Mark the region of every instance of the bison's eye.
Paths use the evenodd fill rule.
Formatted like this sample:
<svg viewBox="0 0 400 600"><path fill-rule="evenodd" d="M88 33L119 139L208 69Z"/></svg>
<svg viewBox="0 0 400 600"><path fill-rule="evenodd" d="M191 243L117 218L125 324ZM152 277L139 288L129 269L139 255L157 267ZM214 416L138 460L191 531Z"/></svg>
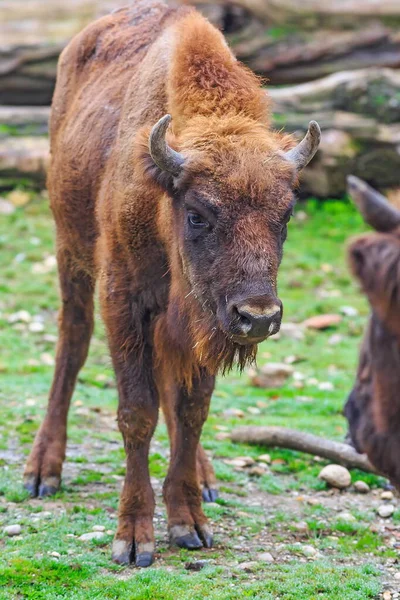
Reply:
<svg viewBox="0 0 400 600"><path fill-rule="evenodd" d="M188 221L191 228L198 229L208 227L209 225L208 221L199 214L195 212L189 212L188 217Z"/></svg>

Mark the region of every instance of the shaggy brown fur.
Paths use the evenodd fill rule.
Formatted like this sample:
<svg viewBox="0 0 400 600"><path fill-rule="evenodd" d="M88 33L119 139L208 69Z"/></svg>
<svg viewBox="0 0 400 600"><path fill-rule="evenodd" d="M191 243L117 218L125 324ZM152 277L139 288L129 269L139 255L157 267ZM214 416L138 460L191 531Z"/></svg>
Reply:
<svg viewBox="0 0 400 600"><path fill-rule="evenodd" d="M351 243L349 249L350 265L353 273L358 280L371 305L372 312L362 345L356 381L345 408L345 413L348 419L352 441L359 452L366 452L370 460L381 472L386 474L396 486L400 488L400 284L400 211L382 205L382 197L376 198L377 194L357 179L351 178L350 192L356 200L364 217L378 232L361 236Z"/></svg>
<svg viewBox="0 0 400 600"><path fill-rule="evenodd" d="M51 117L51 165L48 184L57 232L57 248L62 304L56 366L48 411L25 468L25 484L32 494L47 495L58 489L65 452L67 413L77 374L85 360L93 325L93 294L96 279L99 283L101 306L119 391L118 421L127 454L127 472L120 503L119 522L113 548L114 561L124 563L133 560L141 567L151 563L154 550L153 518L154 504L148 469L148 453L161 402L171 438L171 462L164 488L171 541L186 548L210 546L213 538L202 509L197 473L205 486L204 499L215 499L215 480L211 465L198 442L206 416L217 370L254 360L258 339L240 336L238 306L244 305L258 316L276 310L271 327L279 328L281 313L276 287L276 277L293 202L292 191L297 179L296 167L282 155L293 143L287 136L269 131L269 102L256 77L236 61L220 33L191 8L172 9L159 2L145 0L98 20L73 39L61 55ZM167 112L173 116L167 142L185 157L183 172L176 178L158 168L149 153L150 128Z"/></svg>

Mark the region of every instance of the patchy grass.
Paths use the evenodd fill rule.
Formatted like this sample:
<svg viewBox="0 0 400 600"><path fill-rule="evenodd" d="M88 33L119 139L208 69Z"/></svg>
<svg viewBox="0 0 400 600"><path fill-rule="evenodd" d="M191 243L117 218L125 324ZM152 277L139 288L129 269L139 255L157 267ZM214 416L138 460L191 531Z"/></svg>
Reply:
<svg viewBox="0 0 400 600"><path fill-rule="evenodd" d="M347 431L341 408L353 382L358 347L369 308L348 275L345 259L345 239L364 230L361 219L348 203L334 201L322 204L312 200L300 208L290 227L280 278L280 294L285 306L285 321L299 322L316 314L341 312L348 305L358 310L356 316L345 316L335 329L322 332L307 332L301 341L283 337L261 345L258 363L283 361L294 355L296 376L279 389L252 388L248 374L230 376L219 380L203 436L204 447L212 454L220 487L220 500L204 507L215 528L215 549L194 553L168 549L164 509L160 491L168 466L168 443L166 429L161 418L150 455L150 469L157 500L156 516L157 560L153 568L145 571L118 567L110 562L110 543L115 530L118 496L124 475L124 452L115 419L117 398L103 327L98 319L88 361L79 378L69 418L69 444L62 491L47 501L30 500L20 486L23 464L45 410L55 348L58 298L53 252L53 226L46 201L37 195L28 205L0 221L0 405L0 599L97 599L126 597L131 600L210 599L312 600L316 598L350 600L377 598L384 581L390 583L399 555L394 542L400 535L400 510L388 522L376 518L382 479L353 470L353 480L364 479L373 489L367 496L329 491L317 476L324 462L301 453L284 450L268 450L272 461L265 475L253 478L223 461L239 456L258 457L266 448L233 444L220 436L240 424L284 425L341 440ZM84 543L78 538L98 524L106 528L102 539ZM1 533L4 525L20 523L22 535L10 538ZM208 561L199 573L184 567L200 559ZM223 414L229 407L243 410L244 418L234 418ZM276 560L267 564L261 553L270 552ZM340 512L350 513L352 518L342 519Z"/></svg>

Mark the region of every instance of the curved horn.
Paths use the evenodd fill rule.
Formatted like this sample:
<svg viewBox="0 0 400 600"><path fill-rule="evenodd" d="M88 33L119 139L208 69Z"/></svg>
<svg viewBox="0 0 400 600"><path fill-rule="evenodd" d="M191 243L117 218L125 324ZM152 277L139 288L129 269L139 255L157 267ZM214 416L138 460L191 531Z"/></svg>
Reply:
<svg viewBox="0 0 400 600"><path fill-rule="evenodd" d="M318 149L319 143L320 143L321 133L320 127L316 121L310 121L307 133L301 142L295 147L285 153L285 157L290 161L294 163L296 167L299 171L305 167L311 160L314 156Z"/></svg>
<svg viewBox="0 0 400 600"><path fill-rule="evenodd" d="M156 165L163 171L170 173L176 177L180 174L182 167L184 163L184 159L182 155L169 147L165 139L167 129L172 118L170 114L166 114L152 128L149 138L149 151L152 158Z"/></svg>
<svg viewBox="0 0 400 600"><path fill-rule="evenodd" d="M364 219L368 224L376 230L382 232L389 232L400 225L400 211L390 204L385 197L375 190L362 180L352 175L347 177L347 188L349 193L353 199Z"/></svg>

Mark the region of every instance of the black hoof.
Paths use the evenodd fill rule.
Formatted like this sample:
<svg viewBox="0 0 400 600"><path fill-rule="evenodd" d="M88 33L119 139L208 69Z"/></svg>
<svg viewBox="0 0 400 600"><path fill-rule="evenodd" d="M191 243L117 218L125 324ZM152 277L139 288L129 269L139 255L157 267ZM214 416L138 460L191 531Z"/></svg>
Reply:
<svg viewBox="0 0 400 600"><path fill-rule="evenodd" d="M139 544L130 543L124 540L118 539L114 539L112 550L112 560L116 563L122 565L127 565L134 563L136 567L143 568L149 567L154 562L154 545L152 542Z"/></svg>
<svg viewBox="0 0 400 600"><path fill-rule="evenodd" d="M55 495L59 490L59 488L55 486L49 485L48 485L44 483L39 486L39 490L38 495L41 498Z"/></svg>
<svg viewBox="0 0 400 600"><path fill-rule="evenodd" d="M37 497L38 495L38 479L34 476L30 476L24 478L23 486L29 493L31 497Z"/></svg>
<svg viewBox="0 0 400 600"><path fill-rule="evenodd" d="M193 527L185 525L175 525L170 528L170 543L173 545L190 550L198 549L203 547L203 544L197 533Z"/></svg>
<svg viewBox="0 0 400 600"><path fill-rule="evenodd" d="M143 552L138 554L137 553L135 560L135 566L137 567L144 568L148 567L153 563L154 559L154 554L150 552Z"/></svg>
<svg viewBox="0 0 400 600"><path fill-rule="evenodd" d="M200 539L201 539L204 548L211 548L213 545L213 536L212 531L208 525L204 525L202 526L196 526L196 530Z"/></svg>
<svg viewBox="0 0 400 600"><path fill-rule="evenodd" d="M122 565L128 565L132 562L133 544L125 541L124 540L114 539L112 550L112 558L113 562Z"/></svg>
<svg viewBox="0 0 400 600"><path fill-rule="evenodd" d="M38 493L39 497L51 496L55 494L59 491L61 482L60 478L56 476L49 476L44 478L39 487L39 491Z"/></svg>
<svg viewBox="0 0 400 600"><path fill-rule="evenodd" d="M214 502L218 497L218 491L219 490L210 488L204 487L202 491L202 497L203 501L207 503Z"/></svg>

